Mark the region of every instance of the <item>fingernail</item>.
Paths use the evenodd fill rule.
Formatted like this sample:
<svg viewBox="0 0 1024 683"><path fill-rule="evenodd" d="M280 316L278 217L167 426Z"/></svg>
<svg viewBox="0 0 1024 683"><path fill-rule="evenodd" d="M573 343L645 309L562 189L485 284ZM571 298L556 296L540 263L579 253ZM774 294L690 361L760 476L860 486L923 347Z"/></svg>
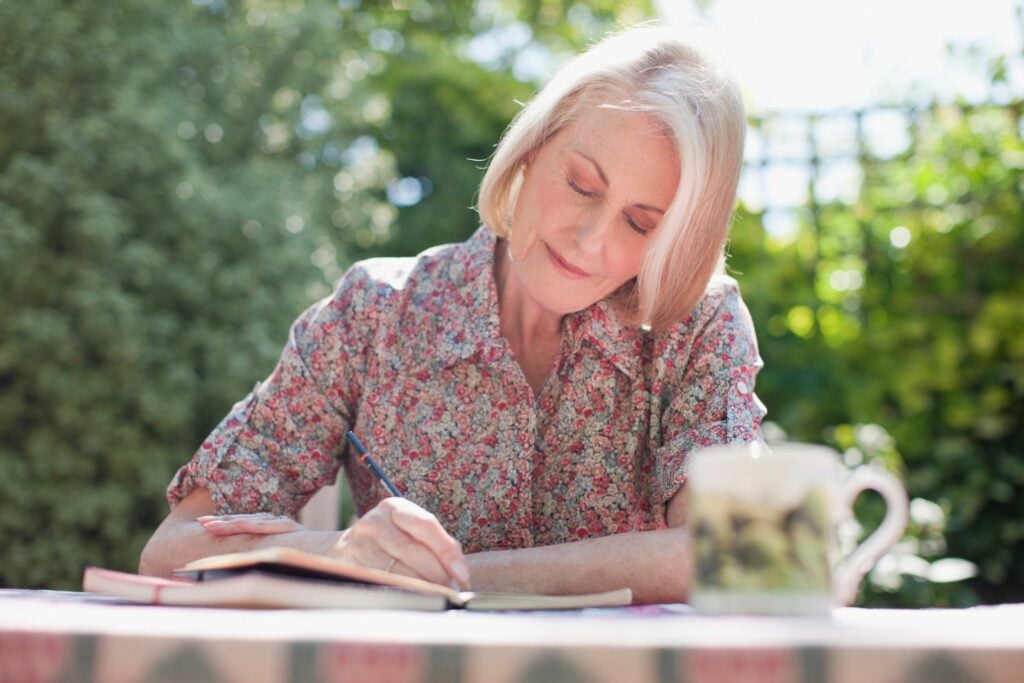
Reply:
<svg viewBox="0 0 1024 683"><path fill-rule="evenodd" d="M196 518L196 522L197 521L201 522L215 519L218 517L211 515L205 515Z"/></svg>
<svg viewBox="0 0 1024 683"><path fill-rule="evenodd" d="M463 560L458 560L452 564L452 569L458 579L464 584L468 584L470 576L468 567Z"/></svg>

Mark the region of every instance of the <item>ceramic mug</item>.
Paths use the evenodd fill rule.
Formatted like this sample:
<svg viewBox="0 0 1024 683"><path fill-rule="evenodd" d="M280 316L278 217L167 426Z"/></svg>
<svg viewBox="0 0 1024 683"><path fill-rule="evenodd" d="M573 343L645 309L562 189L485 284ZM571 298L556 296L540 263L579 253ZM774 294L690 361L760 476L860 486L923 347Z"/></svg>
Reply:
<svg viewBox="0 0 1024 683"><path fill-rule="evenodd" d="M899 540L907 524L908 504L905 488L893 475L874 467L845 468L836 452L823 446L789 443L768 447L760 443L711 447L693 454L687 477L688 522L692 535L694 570L691 604L699 612L713 614L826 614L834 607L852 604L864 574ZM841 524L853 516L853 503L861 492L871 489L881 494L886 504L886 516L878 528L848 555L841 558L837 532Z"/></svg>

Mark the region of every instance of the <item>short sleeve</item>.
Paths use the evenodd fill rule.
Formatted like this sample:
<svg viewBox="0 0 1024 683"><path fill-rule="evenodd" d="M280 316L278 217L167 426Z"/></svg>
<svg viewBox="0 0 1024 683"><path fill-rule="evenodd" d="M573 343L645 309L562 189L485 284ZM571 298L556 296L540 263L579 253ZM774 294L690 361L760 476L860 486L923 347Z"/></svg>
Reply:
<svg viewBox="0 0 1024 683"><path fill-rule="evenodd" d="M176 473L167 490L167 498L172 507L198 486L209 490L218 514L267 511L277 514L295 514L320 487L333 483L340 466L344 435L353 424L360 391L360 379L365 377L369 342L373 327L373 307L367 305L368 294L357 272L348 272L332 296L307 309L292 325L286 345L272 374L234 407L200 446L189 462Z"/></svg>
<svg viewBox="0 0 1024 683"><path fill-rule="evenodd" d="M760 423L766 413L765 408L754 392L756 376L762 365L751 317L732 278L719 277L692 317L694 334L680 350L684 353L689 348L688 357L661 417L662 441L655 455L664 501L669 500L685 482L688 456L694 451L711 445L748 442L760 439Z"/></svg>

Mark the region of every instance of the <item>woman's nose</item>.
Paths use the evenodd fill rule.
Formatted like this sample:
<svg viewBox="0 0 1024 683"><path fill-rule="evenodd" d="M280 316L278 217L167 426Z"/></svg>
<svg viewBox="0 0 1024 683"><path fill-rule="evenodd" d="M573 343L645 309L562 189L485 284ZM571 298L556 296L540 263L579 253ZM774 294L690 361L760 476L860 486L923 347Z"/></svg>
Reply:
<svg viewBox="0 0 1024 683"><path fill-rule="evenodd" d="M582 212L577 223L574 235L575 242L581 252L593 254L600 252L611 235L615 225L614 215L607 211L593 209L595 210Z"/></svg>

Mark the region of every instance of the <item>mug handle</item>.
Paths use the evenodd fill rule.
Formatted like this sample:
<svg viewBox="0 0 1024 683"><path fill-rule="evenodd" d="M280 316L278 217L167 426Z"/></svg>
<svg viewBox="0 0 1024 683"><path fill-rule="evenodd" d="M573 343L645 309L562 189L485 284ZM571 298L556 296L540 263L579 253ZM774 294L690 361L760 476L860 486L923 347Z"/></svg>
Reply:
<svg viewBox="0 0 1024 683"><path fill-rule="evenodd" d="M876 530L849 554L833 573L838 602L842 607L852 604L856 598L858 589L864 576L890 547L900 539L908 523L908 498L905 488L897 478L883 470L867 466L856 468L841 486L842 503L852 512L855 499L865 490L875 490L882 496L886 504L886 515Z"/></svg>

